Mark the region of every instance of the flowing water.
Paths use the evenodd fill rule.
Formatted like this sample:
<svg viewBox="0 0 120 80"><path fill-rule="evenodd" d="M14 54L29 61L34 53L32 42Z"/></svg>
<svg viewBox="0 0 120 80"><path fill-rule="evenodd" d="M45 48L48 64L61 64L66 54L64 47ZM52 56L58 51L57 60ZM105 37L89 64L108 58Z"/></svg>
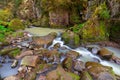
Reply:
<svg viewBox="0 0 120 80"><path fill-rule="evenodd" d="M79 55L83 55L77 59L84 62L91 61L100 62L101 64L106 66L110 66L112 67L114 72L118 75L120 75L120 65L113 63L109 61L103 60L98 56L97 55L93 55L88 49L83 47L79 47L75 49L73 49L68 46L64 45L64 41L62 41L59 33L60 32L64 31L60 29L55 29L43 28L39 28L33 27L35 28L31 28L24 30L30 32L31 34L39 36L43 36L49 34L51 32L57 32L58 34L58 36L55 40L54 38L53 42L51 46L50 45L48 49L51 49L56 43L60 43L61 47L64 47L68 49L68 50L72 50L77 52L81 54ZM17 73L17 71L18 67L14 68L15 69L10 68L11 63L6 63L1 65L3 65L3 67L0 67L0 74L2 78L12 75L18 74ZM115 55L119 57L120 57L120 50L112 47L105 47L108 49L113 52L114 52ZM65 52L65 50L58 50L61 52ZM8 57L7 60L10 60ZM63 61L64 57L63 59L60 60Z"/></svg>
<svg viewBox="0 0 120 80"><path fill-rule="evenodd" d="M13 61L13 59L11 59L7 56L5 56L6 58L5 57L5 62L4 63L0 63L2 66L0 68L0 74L1 78L3 78L7 76L16 75L18 73L17 68L18 70L18 66L15 68L11 68L11 65ZM0 56L0 60L2 60L4 58Z"/></svg>
<svg viewBox="0 0 120 80"><path fill-rule="evenodd" d="M120 65L117 64L109 61L103 60L98 56L97 55L93 55L90 51L83 47L79 47L75 49L71 49L71 48L65 45L64 46L64 41L61 41L61 38L60 37L56 38L53 42L53 44L49 47L53 47L54 44L59 43L60 43L62 47L65 47L69 49L77 52L81 54L83 56L77 59L84 62L91 61L96 61L96 59L99 63L100 61L100 64L107 66L108 66L112 67L114 72L116 73L114 74L120 75ZM120 50L116 48L110 47L105 47L108 49L113 52L114 52L115 55L120 55Z"/></svg>

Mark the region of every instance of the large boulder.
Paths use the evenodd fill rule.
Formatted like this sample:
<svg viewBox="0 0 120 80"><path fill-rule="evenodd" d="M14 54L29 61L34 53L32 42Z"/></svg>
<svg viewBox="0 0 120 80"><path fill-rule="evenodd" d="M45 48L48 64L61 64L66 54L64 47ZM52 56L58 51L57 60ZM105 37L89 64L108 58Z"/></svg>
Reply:
<svg viewBox="0 0 120 80"><path fill-rule="evenodd" d="M23 57L22 61L21 59L21 64L19 65L24 66L36 67L36 66L39 61L39 57L37 56L33 56L35 55L31 56L27 56Z"/></svg>
<svg viewBox="0 0 120 80"><path fill-rule="evenodd" d="M80 44L80 39L79 35L69 30L65 32L62 34L62 39L64 40L65 44L69 46L74 48L75 47L79 46Z"/></svg>
<svg viewBox="0 0 120 80"><path fill-rule="evenodd" d="M112 58L113 54L114 53L105 48L102 48L98 53L103 59L107 59L108 60Z"/></svg>
<svg viewBox="0 0 120 80"><path fill-rule="evenodd" d="M114 73L111 67L101 65L101 64L94 62L88 62L85 64L87 71L88 69L89 74L94 78L92 79L101 80L108 80L108 79L112 80L116 80L115 74ZM106 73L106 74L105 75L105 73Z"/></svg>
<svg viewBox="0 0 120 80"><path fill-rule="evenodd" d="M47 34L49 35L37 37L33 37L33 43L36 47L40 48L44 48L50 46L57 35L57 33L53 32L51 33Z"/></svg>
<svg viewBox="0 0 120 80"><path fill-rule="evenodd" d="M62 62L63 67L69 71L72 71L73 66L73 62L72 58L68 57L69 58L64 59L63 64Z"/></svg>
<svg viewBox="0 0 120 80"><path fill-rule="evenodd" d="M85 68L85 63L81 61L75 60L73 64L74 71L75 70L80 72L83 71Z"/></svg>
<svg viewBox="0 0 120 80"><path fill-rule="evenodd" d="M80 80L93 80L90 74L86 71L82 72Z"/></svg>
<svg viewBox="0 0 120 80"><path fill-rule="evenodd" d="M47 74L47 80L79 80L80 79L78 75L71 73L66 72L61 66L58 66L57 69L52 71Z"/></svg>

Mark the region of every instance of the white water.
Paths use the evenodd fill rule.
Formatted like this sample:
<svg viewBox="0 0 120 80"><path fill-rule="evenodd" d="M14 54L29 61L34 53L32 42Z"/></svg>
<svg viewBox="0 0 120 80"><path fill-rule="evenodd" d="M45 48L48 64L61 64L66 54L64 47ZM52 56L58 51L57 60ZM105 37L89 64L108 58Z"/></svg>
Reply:
<svg viewBox="0 0 120 80"><path fill-rule="evenodd" d="M116 73L114 74L120 75L120 65L113 63L109 61L102 60L101 58L96 55L94 55L89 51L85 48L83 47L79 47L75 49L71 49L71 48L65 45L64 46L64 42L60 40L62 39L59 37L57 37L53 42L53 43L49 48L53 47L56 43L60 43L61 47L66 47L66 48L77 52L81 54L79 55L81 55L83 56L77 59L85 62L90 61L94 61L94 59L96 59L101 62L99 63L105 66L109 66L112 67L114 72ZM109 49L110 49L115 53L115 55L118 55L118 51L120 50L113 48L111 49L111 46ZM116 51L117 51L117 52L116 53Z"/></svg>

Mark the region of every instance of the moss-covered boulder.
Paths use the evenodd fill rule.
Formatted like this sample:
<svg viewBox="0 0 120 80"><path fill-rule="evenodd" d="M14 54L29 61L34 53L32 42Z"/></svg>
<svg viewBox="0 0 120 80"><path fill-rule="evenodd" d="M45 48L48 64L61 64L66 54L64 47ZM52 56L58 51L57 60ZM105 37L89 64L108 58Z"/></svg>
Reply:
<svg viewBox="0 0 120 80"><path fill-rule="evenodd" d="M114 73L111 67L101 65L101 64L94 62L87 62L85 65L87 69L87 70L92 77L93 79L100 80L116 80L115 74ZM104 74L105 73L107 74Z"/></svg>
<svg viewBox="0 0 120 80"><path fill-rule="evenodd" d="M0 55L9 55L10 57L14 57L20 54L20 49L18 48L13 48L7 47L9 48L5 48L0 51Z"/></svg>
<svg viewBox="0 0 120 80"><path fill-rule="evenodd" d="M73 66L73 62L72 58L69 57L65 59L62 64L64 68L68 70L68 71L72 71Z"/></svg>
<svg viewBox="0 0 120 80"><path fill-rule="evenodd" d="M65 32L62 34L62 39L64 40L65 44L69 46L74 48L75 47L79 46L80 44L80 39L79 35L69 30Z"/></svg>
<svg viewBox="0 0 120 80"><path fill-rule="evenodd" d="M112 58L113 54L114 53L105 48L102 48L98 53L103 59L110 60Z"/></svg>
<svg viewBox="0 0 120 80"><path fill-rule="evenodd" d="M9 28L12 30L16 31L17 30L24 29L25 27L21 20L16 18L17 19L12 19L9 24L8 27Z"/></svg>
<svg viewBox="0 0 120 80"><path fill-rule="evenodd" d="M81 75L79 76L81 76L80 80L93 80L91 76L87 71L83 71Z"/></svg>
<svg viewBox="0 0 120 80"><path fill-rule="evenodd" d="M73 73L69 73L64 70L61 66L58 66L57 69L52 71L47 74L47 80L79 80L81 78L79 76Z"/></svg>

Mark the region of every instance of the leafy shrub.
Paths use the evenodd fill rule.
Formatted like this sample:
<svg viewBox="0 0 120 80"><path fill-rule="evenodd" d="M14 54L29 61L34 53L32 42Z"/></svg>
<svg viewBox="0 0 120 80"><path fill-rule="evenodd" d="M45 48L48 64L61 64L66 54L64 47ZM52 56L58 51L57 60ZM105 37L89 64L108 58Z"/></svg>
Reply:
<svg viewBox="0 0 120 80"><path fill-rule="evenodd" d="M21 20L17 19L12 19L14 20L11 20L8 26L10 29L15 31L18 30L26 28L25 27Z"/></svg>

